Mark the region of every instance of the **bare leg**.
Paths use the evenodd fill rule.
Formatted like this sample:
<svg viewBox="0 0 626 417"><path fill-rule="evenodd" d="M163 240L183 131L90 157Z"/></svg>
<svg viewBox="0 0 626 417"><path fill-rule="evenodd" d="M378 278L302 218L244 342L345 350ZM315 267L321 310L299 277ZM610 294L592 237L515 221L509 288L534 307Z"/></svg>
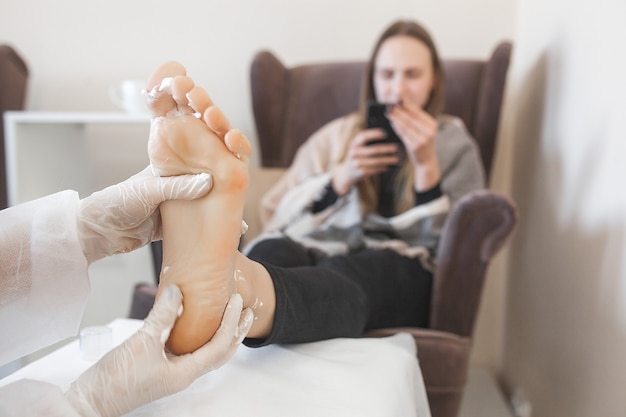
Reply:
<svg viewBox="0 0 626 417"><path fill-rule="evenodd" d="M184 296L184 310L171 333L167 347L176 355L196 350L210 339L218 328L229 296L236 291L235 273L245 194L248 186L248 162L251 151L249 143L241 132L231 129L228 121L219 109L214 106L206 92L198 87L186 76L184 66L171 61L158 68L148 81L149 101L153 114L148 149L150 160L155 173L162 175L208 172L213 175L214 187L208 196L196 201L169 201L161 205L163 232L163 266L160 279L163 284L174 283L179 284ZM257 298L252 292L247 298ZM249 289L248 281L244 281Z"/></svg>

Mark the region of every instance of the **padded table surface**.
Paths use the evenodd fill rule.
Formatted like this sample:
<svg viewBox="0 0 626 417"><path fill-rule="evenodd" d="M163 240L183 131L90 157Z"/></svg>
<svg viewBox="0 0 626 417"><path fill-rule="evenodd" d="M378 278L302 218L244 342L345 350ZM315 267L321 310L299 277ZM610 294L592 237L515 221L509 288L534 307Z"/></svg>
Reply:
<svg viewBox="0 0 626 417"><path fill-rule="evenodd" d="M239 416L250 413L256 417L273 416L340 416L353 415L366 416L431 417L421 373L418 363L413 338L406 333L384 338L339 339L303 344L266 346L261 348L248 348L242 345L232 359L220 369L204 375L183 391L132 411L128 416ZM0 386L22 379L32 379L50 382L66 390L77 376L93 363L81 358L77 339L1 380ZM142 320L118 319L109 324L113 331L114 346L120 343L141 327Z"/></svg>

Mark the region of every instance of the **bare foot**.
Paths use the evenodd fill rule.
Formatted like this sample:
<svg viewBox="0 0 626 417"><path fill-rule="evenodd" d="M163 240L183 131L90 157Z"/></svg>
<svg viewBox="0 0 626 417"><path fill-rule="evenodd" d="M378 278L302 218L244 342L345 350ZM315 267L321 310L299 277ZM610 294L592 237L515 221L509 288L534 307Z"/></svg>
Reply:
<svg viewBox="0 0 626 417"><path fill-rule="evenodd" d="M149 79L147 87L149 105L153 114L148 149L151 164L155 173L164 176L205 172L212 173L214 186L208 196L194 201L168 201L161 205L163 232L163 265L160 278L161 284L159 289L170 283L177 283L184 295L183 313L172 330L167 345L172 353L179 354L191 352L205 344L213 335L219 326L228 299L235 290L234 272L236 256L240 238L245 196L248 184L248 164L251 151L249 142L241 132L231 128L229 122L203 89L196 87L180 63L169 62L160 66Z"/></svg>

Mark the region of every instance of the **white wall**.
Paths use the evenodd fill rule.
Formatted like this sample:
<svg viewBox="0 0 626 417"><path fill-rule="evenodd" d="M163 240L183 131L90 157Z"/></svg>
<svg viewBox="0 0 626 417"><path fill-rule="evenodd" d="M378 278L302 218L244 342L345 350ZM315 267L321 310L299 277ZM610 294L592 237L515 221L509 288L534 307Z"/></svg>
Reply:
<svg viewBox="0 0 626 417"><path fill-rule="evenodd" d="M623 51L626 44L626 2L619 0L551 0L520 0L516 53L510 82L511 98L507 106L508 130L502 134L515 153L506 157L514 162L512 188L513 196L520 206L521 222L511 249L505 344L502 365L502 378L511 389L520 388L532 404L535 417L625 416L626 410L626 362L623 356L626 351L626 197L624 182L626 175L626 134L623 127L626 120L626 56Z"/></svg>
<svg viewBox="0 0 626 417"><path fill-rule="evenodd" d="M515 0L443 0L435 2L426 0L348 1L326 0L254 0L218 1L110 0L106 2L90 0L3 0L0 18L0 41L13 44L27 60L31 73L26 109L54 111L116 111L107 94L108 88L123 79L145 79L157 65L166 60L174 59L184 63L198 84L205 87L230 118L232 124L243 130L254 142L255 136L249 92L248 70L254 52L264 48L272 49L288 65L317 61L367 58L374 41L386 25L398 18L415 18L430 28L444 57L487 57L498 40L514 38ZM492 274L488 283L477 331L474 353L475 361L493 365L500 347L503 280ZM131 283L122 275L102 277L94 271L92 278L94 292L85 319L85 324L102 323L116 316L127 314ZM112 140L119 153L120 159L127 158L124 154L125 136L117 131L113 134L98 131L93 134L100 140ZM123 179L132 172L127 165L99 181L100 187ZM111 268L121 268L134 261L124 257L109 261ZM135 256L149 269L147 255L139 253ZM133 268L135 281L145 279L146 275Z"/></svg>
<svg viewBox="0 0 626 417"><path fill-rule="evenodd" d="M406 0L376 1L290 0L190 1L137 0L131 1L113 0L106 2L71 0L50 1L42 0L3 0L6 4L0 17L0 39L14 44L25 56L32 71L27 107L32 110L117 110L107 96L108 87L124 78L145 79L157 65L166 60L174 59L184 63L198 84L204 86L230 117L232 123L254 138L254 128L249 97L248 66L255 52L263 48L271 48L288 64L320 60L366 58L375 39L386 25L396 18L407 17L421 20L432 30L444 55L485 57L498 40L511 37L513 33L513 1L481 0L472 1L448 0L437 2ZM497 19L491 17L495 11Z"/></svg>

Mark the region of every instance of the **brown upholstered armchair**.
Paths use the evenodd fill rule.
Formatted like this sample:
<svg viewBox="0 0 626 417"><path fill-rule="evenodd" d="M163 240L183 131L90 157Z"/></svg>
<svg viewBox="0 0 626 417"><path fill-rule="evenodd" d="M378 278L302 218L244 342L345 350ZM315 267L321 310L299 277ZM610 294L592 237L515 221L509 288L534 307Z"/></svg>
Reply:
<svg viewBox="0 0 626 417"><path fill-rule="evenodd" d="M10 45L0 45L0 209L6 208L8 204L6 177L6 168L5 153L3 112L10 110L22 110L24 106L28 76L28 69L24 61L16 51Z"/></svg>
<svg viewBox="0 0 626 417"><path fill-rule="evenodd" d="M459 200L447 219L438 248L437 269L434 281L429 325L427 329L386 329L370 332L368 336L387 335L403 331L412 333L417 343L418 353L433 417L455 417L458 413L468 372L472 333L479 306L486 270L491 259L507 240L518 218L514 204L503 196L486 190L472 193ZM257 54L252 62L251 77L253 108L264 167L283 168L289 166L299 146L316 130L328 121L357 109L365 62L320 63L286 68L272 52L264 51ZM479 144L482 159L488 178L491 171L504 88L512 46L508 41L498 45L488 60L444 60L446 80L446 101L445 112L460 117ZM274 169L264 175L275 176L281 172ZM255 180L260 182L264 173L255 173ZM248 214L245 219L250 223L257 221ZM252 192L262 194L258 188Z"/></svg>
<svg viewBox="0 0 626 417"><path fill-rule="evenodd" d="M381 329L366 336L381 336L406 331L414 335L433 417L455 417L458 413L468 372L472 333L480 301L486 270L494 254L502 247L516 223L517 215L514 205L505 197L486 190L469 194L457 203L448 217L439 246L432 298L429 328ZM253 106L263 167L253 172L244 217L251 227L244 237L248 240L255 236L260 228L257 202L289 165L297 149L314 131L332 119L357 109L365 62L323 63L286 68L273 53L265 51L256 54L251 67L251 79ZM488 60L444 60L446 79L446 112L461 117L479 144L486 171L490 176L505 81L512 44L504 42L499 45ZM155 284L137 284L130 317L143 318L153 303ZM160 243L153 243L153 252L157 276L160 267Z"/></svg>

